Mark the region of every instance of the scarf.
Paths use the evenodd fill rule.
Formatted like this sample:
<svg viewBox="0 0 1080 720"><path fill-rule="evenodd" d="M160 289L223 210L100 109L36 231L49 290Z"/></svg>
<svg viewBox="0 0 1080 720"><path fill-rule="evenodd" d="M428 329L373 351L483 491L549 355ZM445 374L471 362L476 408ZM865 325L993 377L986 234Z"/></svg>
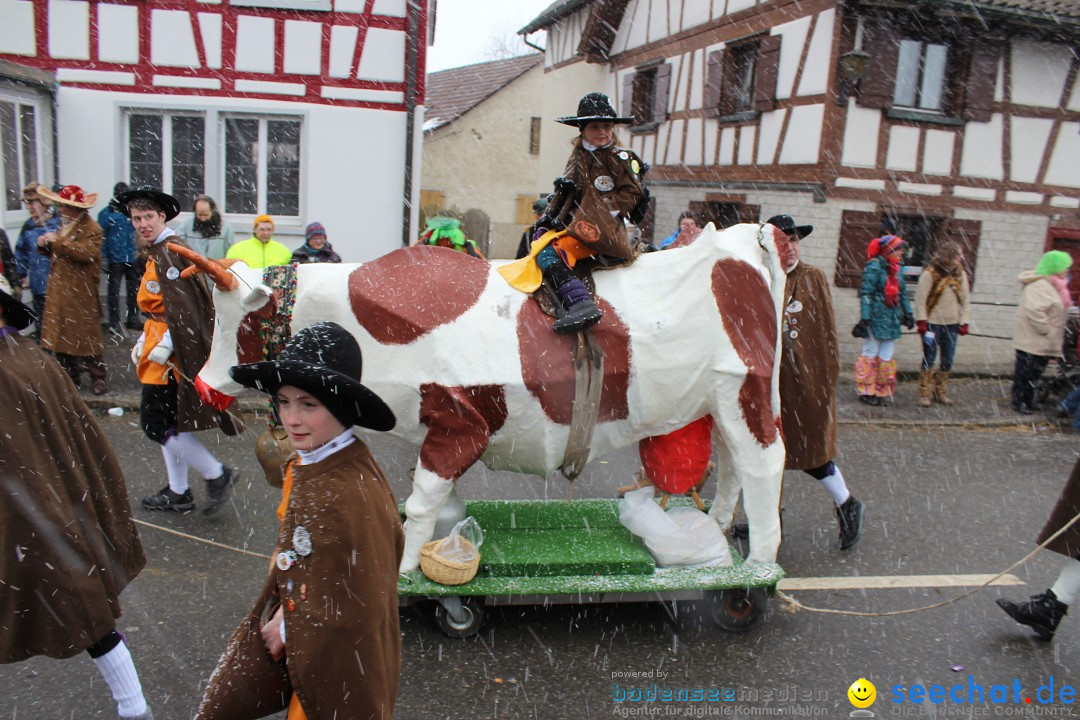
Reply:
<svg viewBox="0 0 1080 720"><path fill-rule="evenodd" d="M1064 308L1067 310L1073 305L1069 288L1069 279L1057 274L1049 276L1049 279L1057 290L1062 301Z"/></svg>
<svg viewBox="0 0 1080 720"><path fill-rule="evenodd" d="M926 310L928 317L946 289L951 288L954 292L959 302L963 304L961 276L962 269L954 266L950 271L944 271L936 266L931 266L929 270L933 279L926 303Z"/></svg>

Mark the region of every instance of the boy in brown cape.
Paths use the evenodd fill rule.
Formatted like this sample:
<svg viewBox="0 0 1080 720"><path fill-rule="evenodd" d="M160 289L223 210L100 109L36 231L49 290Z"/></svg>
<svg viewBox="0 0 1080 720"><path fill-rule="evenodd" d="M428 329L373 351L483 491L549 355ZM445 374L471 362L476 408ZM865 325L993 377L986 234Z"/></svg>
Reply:
<svg viewBox="0 0 1080 720"><path fill-rule="evenodd" d="M281 522L272 566L256 605L234 634L210 680L196 718L200 720L248 720L288 709L288 720L391 720L401 671L397 592L398 568L405 544L399 512L386 478L364 442L352 432L354 424L383 432L394 428L395 416L377 395L360 383L362 358L357 341L337 323L321 322L299 331L275 361L233 366L230 375L239 383L271 394L298 457L288 465L278 515Z"/></svg>
<svg viewBox="0 0 1080 720"><path fill-rule="evenodd" d="M18 334L34 319L28 308L16 299L6 279L0 277L0 398L0 503L0 663L14 663L39 655L62 659L88 652L112 691L120 718L151 719L132 656L114 624L120 613L119 595L147 562L131 514L125 481L115 454L65 371L30 340Z"/></svg>

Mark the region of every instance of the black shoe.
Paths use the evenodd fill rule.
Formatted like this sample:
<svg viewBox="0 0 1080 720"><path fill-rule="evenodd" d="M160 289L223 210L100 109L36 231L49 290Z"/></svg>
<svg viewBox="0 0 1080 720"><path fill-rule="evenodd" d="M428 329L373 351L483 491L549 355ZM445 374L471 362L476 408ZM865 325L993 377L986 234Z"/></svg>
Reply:
<svg viewBox="0 0 1080 720"><path fill-rule="evenodd" d="M1031 407L1024 403L1015 403L1015 402L1011 404L1011 408L1016 412L1023 415L1030 415L1034 412Z"/></svg>
<svg viewBox="0 0 1080 720"><path fill-rule="evenodd" d="M748 523L737 523L732 525L729 531L731 539L749 540L749 527ZM779 522L782 536L783 530L783 521L784 509L782 506L778 512Z"/></svg>
<svg viewBox="0 0 1080 720"><path fill-rule="evenodd" d="M175 493L167 486L156 494L142 498L141 503L145 510L172 511L184 513L192 511L194 507L193 496L189 488L182 494Z"/></svg>
<svg viewBox="0 0 1080 720"><path fill-rule="evenodd" d="M1033 596L1027 601L1018 603L998 598L996 602L1011 618L1021 624L1027 625L1036 631L1038 636L1045 640L1051 640L1061 619L1067 614L1068 606L1058 600L1052 590L1048 590L1041 594Z"/></svg>
<svg viewBox="0 0 1080 720"><path fill-rule="evenodd" d="M839 525L839 550L847 550L857 544L861 536L864 505L852 495L841 505L834 509Z"/></svg>
<svg viewBox="0 0 1080 720"><path fill-rule="evenodd" d="M859 401L867 405L874 406L881 406L882 402L880 398L876 396L866 395L859 395Z"/></svg>
<svg viewBox="0 0 1080 720"><path fill-rule="evenodd" d="M226 502L231 494L232 488L241 475L239 469L225 467L222 475L216 478L210 478L206 480L208 493L208 503L203 509L203 515L211 515L216 513L220 506Z"/></svg>
<svg viewBox="0 0 1080 720"><path fill-rule="evenodd" d="M568 310L564 316L555 321L553 327L556 333L574 333L592 326L602 318L602 312L590 298L576 303Z"/></svg>

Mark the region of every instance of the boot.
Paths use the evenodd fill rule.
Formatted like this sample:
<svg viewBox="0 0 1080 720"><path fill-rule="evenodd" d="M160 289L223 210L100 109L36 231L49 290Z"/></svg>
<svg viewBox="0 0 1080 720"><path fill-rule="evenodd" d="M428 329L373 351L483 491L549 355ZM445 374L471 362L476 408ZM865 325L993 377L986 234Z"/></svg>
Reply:
<svg viewBox="0 0 1080 720"><path fill-rule="evenodd" d="M935 400L940 404L946 406L951 406L955 403L947 397L947 387L949 372L939 370L934 372L933 379Z"/></svg>
<svg viewBox="0 0 1080 720"><path fill-rule="evenodd" d="M1061 619L1067 614L1068 606L1058 600L1053 591L1049 589L1043 593L1033 596L1026 602L1016 603L1000 598L995 601L1009 616L1019 623L1030 626L1039 637L1045 640L1051 640Z"/></svg>
<svg viewBox="0 0 1080 720"><path fill-rule="evenodd" d="M917 402L919 407L931 407L932 383L932 371L925 369L920 371L919 380L919 398Z"/></svg>
<svg viewBox="0 0 1080 720"><path fill-rule="evenodd" d="M857 544L861 536L864 505L851 494L844 503L834 509L837 517L839 526L839 550L847 550Z"/></svg>
<svg viewBox="0 0 1080 720"><path fill-rule="evenodd" d="M596 305L584 284L580 279L574 277L558 287L558 294L566 310L566 314L554 322L553 329L558 333L572 334L587 328L598 322L602 316L602 312Z"/></svg>

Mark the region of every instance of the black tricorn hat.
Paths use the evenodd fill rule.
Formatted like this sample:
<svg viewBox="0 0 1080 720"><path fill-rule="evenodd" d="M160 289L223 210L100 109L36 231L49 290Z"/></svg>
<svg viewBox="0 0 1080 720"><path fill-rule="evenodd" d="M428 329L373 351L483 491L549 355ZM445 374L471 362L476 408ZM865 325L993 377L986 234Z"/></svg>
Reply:
<svg viewBox="0 0 1080 720"><path fill-rule="evenodd" d="M812 233L813 229L813 225L796 225L794 220L790 215L780 214L770 218L767 223L772 225L788 234L795 234L801 239Z"/></svg>
<svg viewBox="0 0 1080 720"><path fill-rule="evenodd" d="M126 204L136 199L147 199L160 207L164 213L166 221L171 220L180 214L180 205L176 198L163 192L157 188L149 186L141 186L116 195L114 201L121 212L126 215L131 216Z"/></svg>
<svg viewBox="0 0 1080 720"><path fill-rule="evenodd" d="M557 122L564 124L578 127L583 129L589 122L610 122L616 124L633 124L634 118L630 117L618 117L615 112L607 95L599 92L595 92L585 95L579 102L577 115L556 118Z"/></svg>
<svg viewBox="0 0 1080 720"><path fill-rule="evenodd" d="M372 391L361 383L362 355L357 341L339 323L319 322L304 328L291 338L276 360L237 365L230 369L230 376L239 384L273 395L283 385L291 385L311 394L322 402L335 417L348 427L357 425L379 431L388 431L394 428L396 419L391 409Z"/></svg>
<svg viewBox="0 0 1080 720"><path fill-rule="evenodd" d="M4 309L4 322L18 330L23 330L37 319L31 310L18 299L17 291L13 290L4 276L0 275L0 305Z"/></svg>

